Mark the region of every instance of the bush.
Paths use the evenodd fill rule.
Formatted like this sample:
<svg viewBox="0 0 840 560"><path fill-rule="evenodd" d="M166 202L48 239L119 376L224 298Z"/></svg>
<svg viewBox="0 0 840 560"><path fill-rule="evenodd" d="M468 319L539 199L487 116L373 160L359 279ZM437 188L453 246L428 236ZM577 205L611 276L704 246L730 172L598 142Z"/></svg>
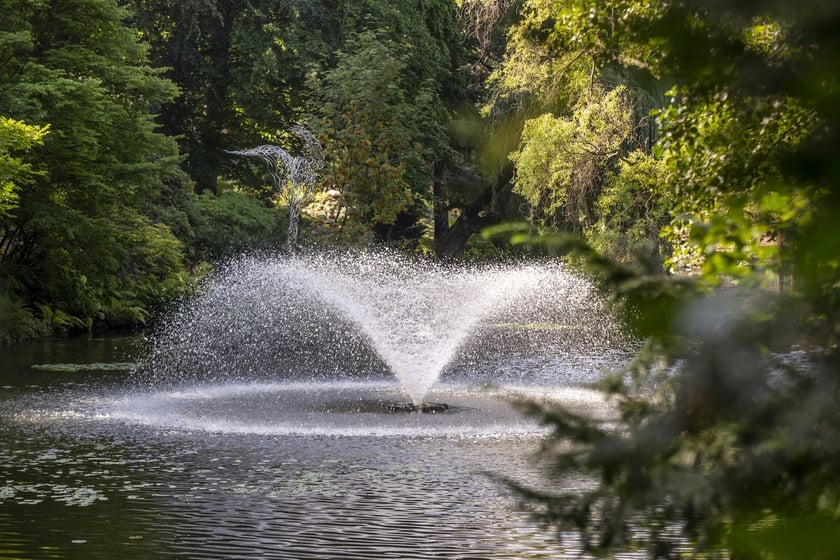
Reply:
<svg viewBox="0 0 840 560"><path fill-rule="evenodd" d="M46 334L48 330L43 322L38 320L33 312L20 300L5 294L0 293L0 343L10 342L23 339L32 338Z"/></svg>
<svg viewBox="0 0 840 560"><path fill-rule="evenodd" d="M238 192L225 192L217 196L208 192L192 199L189 218L192 228L189 236L185 241L188 262L195 264L204 261L220 261L246 250L255 250L279 247L284 244L287 226L287 217L279 210L268 206L257 199Z"/></svg>

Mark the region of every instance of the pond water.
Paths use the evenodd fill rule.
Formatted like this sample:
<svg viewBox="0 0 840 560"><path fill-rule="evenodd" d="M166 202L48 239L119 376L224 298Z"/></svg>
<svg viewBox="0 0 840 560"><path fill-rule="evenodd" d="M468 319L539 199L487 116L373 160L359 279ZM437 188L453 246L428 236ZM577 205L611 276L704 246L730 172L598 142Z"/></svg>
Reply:
<svg viewBox="0 0 840 560"><path fill-rule="evenodd" d="M609 419L612 413L599 394L584 387L628 359L627 344L592 287L552 262L457 267L409 260L388 253L359 255L244 257L218 269L193 299L172 310L148 341L140 337L49 340L0 350L0 558L249 558L334 559L430 558L467 559L579 557L580 547L572 534L562 540L540 524L500 479L504 477L534 488L580 487L587 481L555 477L535 458L546 429L517 411L515 400L544 399ZM405 412L408 408L440 403L435 414Z"/></svg>
<svg viewBox="0 0 840 560"><path fill-rule="evenodd" d="M554 396L598 412L599 400L583 389L557 387L558 372L566 372L572 385L594 378L609 358L555 355L551 358L519 356L533 375L525 381L517 368L495 367L492 387L468 361L452 363L428 399L449 402L451 410L438 414L384 414L380 404L397 399L398 388L387 378L218 384L165 389L137 389L125 371L43 371L31 368L34 364L134 362L145 352L142 337L49 340L0 350L0 558L425 558L573 558L580 552L572 536L559 543L552 532L539 525L508 490L491 475L502 475L537 486L546 484L544 466L534 459L543 430L512 410L500 393L510 386L530 394L547 390L549 378ZM583 484L569 479L550 484Z"/></svg>

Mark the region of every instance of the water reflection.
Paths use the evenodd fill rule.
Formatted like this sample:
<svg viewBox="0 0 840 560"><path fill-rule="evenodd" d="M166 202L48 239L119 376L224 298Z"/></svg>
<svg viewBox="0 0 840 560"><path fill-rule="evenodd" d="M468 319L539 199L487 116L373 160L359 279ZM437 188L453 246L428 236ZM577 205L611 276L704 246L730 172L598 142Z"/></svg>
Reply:
<svg viewBox="0 0 840 560"><path fill-rule="evenodd" d="M526 518L514 512L510 498L480 472L486 468L503 469L521 475L529 471L526 456L536 442L529 440L485 440L422 438L249 437L105 426L64 426L59 430L30 425L13 432L5 427L0 458L2 508L3 557L36 557L49 548L60 557L101 557L142 558L183 555L192 558L350 558L468 557L504 557L499 552L512 533L520 543ZM532 536L538 544L547 536L532 526Z"/></svg>

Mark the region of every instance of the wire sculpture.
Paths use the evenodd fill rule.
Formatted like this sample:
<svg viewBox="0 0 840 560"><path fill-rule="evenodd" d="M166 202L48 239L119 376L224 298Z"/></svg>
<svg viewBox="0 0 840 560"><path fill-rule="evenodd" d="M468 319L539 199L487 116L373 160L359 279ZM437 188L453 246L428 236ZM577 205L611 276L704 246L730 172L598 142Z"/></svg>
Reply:
<svg viewBox="0 0 840 560"><path fill-rule="evenodd" d="M300 155L294 156L281 147L268 144L245 150L226 151L228 154L260 158L265 161L281 201L287 204L289 211L289 225L287 239L287 246L291 251L297 247L300 213L301 207L307 203L314 191L319 174L324 165L324 157L322 147L313 134L304 127L295 125L287 130L303 140L303 146Z"/></svg>

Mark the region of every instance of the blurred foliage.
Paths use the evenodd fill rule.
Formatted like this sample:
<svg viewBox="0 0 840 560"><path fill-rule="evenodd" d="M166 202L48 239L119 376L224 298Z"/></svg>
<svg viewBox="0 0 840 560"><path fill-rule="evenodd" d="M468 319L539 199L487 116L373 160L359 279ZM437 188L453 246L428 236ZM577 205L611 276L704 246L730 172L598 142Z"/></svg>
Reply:
<svg viewBox="0 0 840 560"><path fill-rule="evenodd" d="M589 473L598 483L590 488L551 492L519 487L523 496L547 522L580 532L586 549L605 555L640 549L651 558L823 559L836 557L840 527L840 374L838 352L840 326L840 239L835 232L840 214L840 160L837 156L840 97L835 70L840 64L840 5L814 0L794 4L762 0L746 3L706 0L644 2L572 0L556 2L526 2L543 19L530 38L557 60L576 54L594 61L596 68L639 68L674 83L668 104L656 110L658 140L645 155L632 154L612 171L598 208L605 226L623 207L634 213L643 201L665 198L638 214L640 230L628 222L621 226L643 238L665 222L664 241L675 250L667 263L673 271L696 263L694 276L669 276L646 258L620 263L578 237L533 234L534 226L518 227L511 241L575 256L612 296L645 344L628 370L607 376L601 385L617 411L616 422L602 423L550 405L522 404L554 430L543 450L559 474Z"/></svg>

